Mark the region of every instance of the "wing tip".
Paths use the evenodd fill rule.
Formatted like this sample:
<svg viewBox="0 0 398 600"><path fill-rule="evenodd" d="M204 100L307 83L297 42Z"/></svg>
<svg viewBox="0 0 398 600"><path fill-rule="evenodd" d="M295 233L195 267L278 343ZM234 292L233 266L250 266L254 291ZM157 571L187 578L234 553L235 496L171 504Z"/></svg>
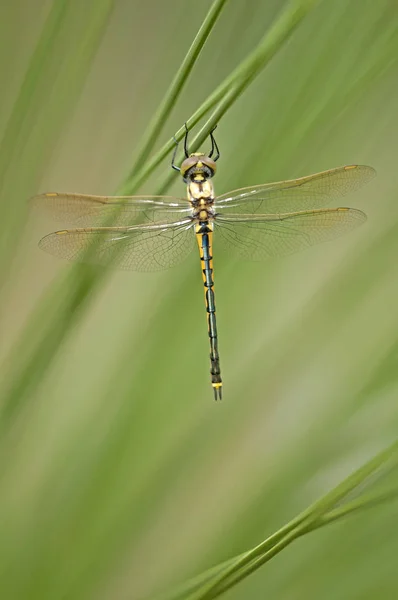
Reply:
<svg viewBox="0 0 398 600"><path fill-rule="evenodd" d="M355 220L358 222L358 226L367 221L368 219L367 214L361 210L356 208L349 208L350 212L352 216L355 216Z"/></svg>
<svg viewBox="0 0 398 600"><path fill-rule="evenodd" d="M44 251L49 252L48 247L48 243L52 240L54 240L56 234L57 233L53 232L46 235L39 240L38 245L39 248Z"/></svg>
<svg viewBox="0 0 398 600"><path fill-rule="evenodd" d="M371 180L372 179L377 175L377 172L375 168L369 165L358 164L355 164L351 165L347 165L343 168L347 171L350 170L354 170L361 171L364 175L366 174L367 175L366 179L362 179L364 183Z"/></svg>

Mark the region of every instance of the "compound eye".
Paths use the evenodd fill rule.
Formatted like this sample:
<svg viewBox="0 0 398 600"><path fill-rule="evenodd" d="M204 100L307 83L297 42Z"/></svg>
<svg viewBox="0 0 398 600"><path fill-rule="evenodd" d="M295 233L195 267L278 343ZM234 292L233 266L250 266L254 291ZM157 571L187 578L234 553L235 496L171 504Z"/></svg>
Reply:
<svg viewBox="0 0 398 600"><path fill-rule="evenodd" d="M189 170L197 164L198 160L196 156L191 156L187 158L186 158L181 165L180 169L180 173L184 179L186 175Z"/></svg>
<svg viewBox="0 0 398 600"><path fill-rule="evenodd" d="M212 177L216 172L216 164L211 158L207 157L203 158L205 159L202 159L203 164L209 169L210 173L210 175L208 176Z"/></svg>

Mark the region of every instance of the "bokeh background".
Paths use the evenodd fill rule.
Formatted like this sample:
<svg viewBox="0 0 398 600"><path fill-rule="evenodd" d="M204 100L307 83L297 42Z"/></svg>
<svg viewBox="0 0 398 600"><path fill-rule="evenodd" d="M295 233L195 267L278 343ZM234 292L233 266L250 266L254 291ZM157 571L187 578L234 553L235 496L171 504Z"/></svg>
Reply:
<svg viewBox="0 0 398 600"><path fill-rule="evenodd" d="M290 257L259 263L236 262L214 244L216 288L224 399L215 404L209 382L208 343L198 256L192 254L183 265L161 273L106 273L78 311L69 297L90 275L39 251L37 239L57 227L44 217L29 211L28 198L40 191L72 191L112 195L130 170L138 143L209 8L210 2L114 0L15 0L0 7L0 94L1 258L1 376L2 404L0 454L0 587L2 599L78 600L145 599L258 543L393 440L397 436L398 286L398 166L398 8L395 0L323 0L306 16L299 28L219 124L216 137L222 153L215 182L218 193L246 185L296 177L350 163L369 164L377 169L377 179L341 203L367 212L368 222L350 235ZM397 504L387 504L297 541L254 575L229 592L228 598L391 600L397 598ZM173 135L228 73L253 49L285 5L284 1L228 2L161 136L158 147ZM170 170L168 158L141 189L144 194L154 193ZM171 192L186 194L177 179Z"/></svg>

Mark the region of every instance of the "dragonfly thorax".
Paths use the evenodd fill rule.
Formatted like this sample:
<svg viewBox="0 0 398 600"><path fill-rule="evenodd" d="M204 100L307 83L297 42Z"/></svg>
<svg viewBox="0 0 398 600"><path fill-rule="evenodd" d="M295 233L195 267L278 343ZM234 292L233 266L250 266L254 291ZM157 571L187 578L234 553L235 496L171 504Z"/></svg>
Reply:
<svg viewBox="0 0 398 600"><path fill-rule="evenodd" d="M200 209L200 208L204 209L209 205L213 204L214 200L214 189L213 184L211 179L201 181L189 181L187 187L188 200L191 202L194 207Z"/></svg>
<svg viewBox="0 0 398 600"><path fill-rule="evenodd" d="M212 176L214 175L216 168L215 162L206 155L197 153L198 154L192 154L181 164L181 173L185 182L187 183L187 192L189 201L198 209L200 204L202 208L214 202L214 190L212 180Z"/></svg>

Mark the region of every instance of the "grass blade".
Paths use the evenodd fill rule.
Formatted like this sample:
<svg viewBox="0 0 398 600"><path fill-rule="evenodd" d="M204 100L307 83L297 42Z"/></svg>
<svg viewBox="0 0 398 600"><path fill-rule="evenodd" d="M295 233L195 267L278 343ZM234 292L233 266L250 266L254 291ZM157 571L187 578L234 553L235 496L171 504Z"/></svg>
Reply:
<svg viewBox="0 0 398 600"><path fill-rule="evenodd" d="M192 129L216 104L221 103L221 107L214 114L210 122L216 124L221 117L255 78L267 65L292 34L305 17L316 4L318 0L292 0L257 46L244 61L239 64L187 121L188 128ZM119 187L118 194L125 195L134 194L154 170L166 157L174 147L174 140L172 137L155 155L142 170ZM198 148L208 133L209 122L192 144L193 151ZM161 189L167 189L175 178L173 172L166 180ZM181 127L175 135L177 141L181 140L185 133L185 128Z"/></svg>
<svg viewBox="0 0 398 600"><path fill-rule="evenodd" d="M180 95L201 52L227 1L228 0L215 0L209 10L195 38L173 80L145 133L138 152L138 157L125 181L124 186L129 187L137 172L143 168L172 110Z"/></svg>

